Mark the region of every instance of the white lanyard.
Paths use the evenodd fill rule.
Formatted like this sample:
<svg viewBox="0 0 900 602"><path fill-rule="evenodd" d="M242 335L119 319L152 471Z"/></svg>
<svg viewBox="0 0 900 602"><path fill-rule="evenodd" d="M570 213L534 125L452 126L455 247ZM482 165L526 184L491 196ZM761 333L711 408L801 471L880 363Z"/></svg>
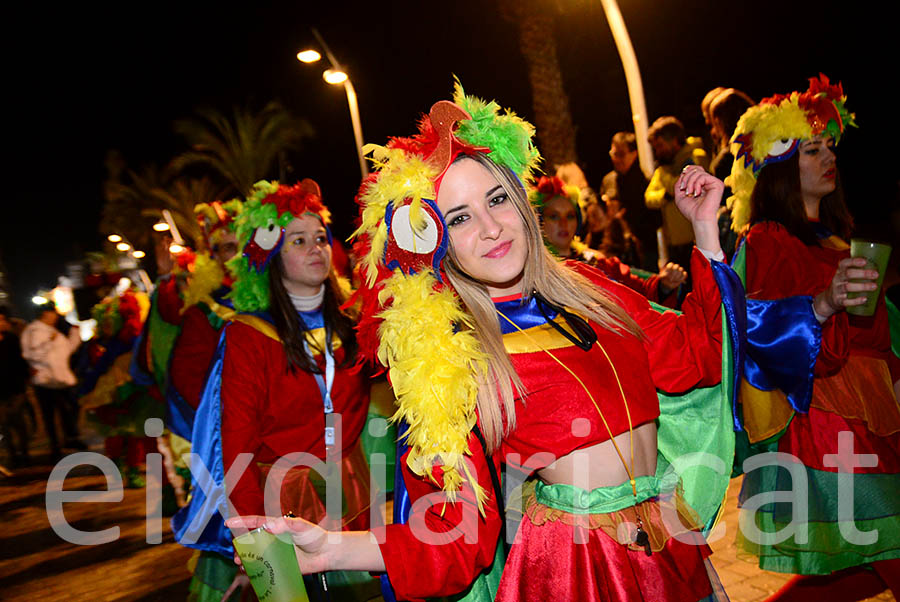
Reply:
<svg viewBox="0 0 900 602"><path fill-rule="evenodd" d="M331 394L334 379L335 365L334 357L330 350L327 340L325 344L324 354L326 363L325 376L318 373L313 373L322 397L326 424L324 434L326 448L335 445L335 428L331 424L331 420L334 409ZM311 362L315 363L315 361L307 340L304 336L304 349ZM326 329L326 340L331 336L330 329Z"/></svg>

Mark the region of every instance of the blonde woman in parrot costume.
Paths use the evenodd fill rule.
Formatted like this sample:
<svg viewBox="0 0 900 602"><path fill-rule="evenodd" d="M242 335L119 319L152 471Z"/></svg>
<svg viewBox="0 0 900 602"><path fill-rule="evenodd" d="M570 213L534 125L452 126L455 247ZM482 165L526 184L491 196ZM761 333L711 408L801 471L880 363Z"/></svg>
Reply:
<svg viewBox="0 0 900 602"><path fill-rule="evenodd" d="M731 363L729 332L723 333L723 299L742 303L743 292L719 249L715 216L724 185L700 169L688 169L679 181L677 202L693 222L702 251L695 249L692 262L695 284L682 313L659 311L645 298L580 262L559 262L543 245L539 223L525 191L539 160L531 125L495 104L466 95L458 84L453 100L436 103L411 138L392 138L385 147L371 147L378 170L362 184L358 199L362 209L357 248L365 274L359 344L389 370L403 435L402 480L395 491L395 523L373 532L351 532L332 539L321 527L293 518L245 516L228 520L235 529L261 527L293 536L302 573L351 569L384 572L386 599L418 600L450 594L464 600L629 600L692 601L716 599L701 528L714 519L731 471L700 483L666 470L670 461L691 450L714 454L731 469L731 391L722 367ZM500 463L531 477L524 490L525 512L517 537L501 535L506 526ZM692 401L674 402L656 390L693 394ZM663 524L662 514L676 518L671 530ZM397 516L397 507L406 505L407 516Z"/></svg>
<svg viewBox="0 0 900 602"><path fill-rule="evenodd" d="M882 297L872 318L850 315L845 310L866 300L849 298L848 293L874 290L876 274L862 258L850 259L848 240L854 224L843 198L834 149L849 127L855 126L854 116L846 110L843 88L823 75L811 79L809 90L766 98L743 114L730 143L735 159L728 183L735 194L729 200L735 230L743 234L733 265L744 280L750 303L758 299L796 305L797 313L815 316L775 325L763 314L753 327L763 344L749 346L738 408L745 429L739 438L741 459L763 452L790 454L791 477L785 467L767 466L746 472L740 499L744 521L770 536L790 524L796 531L774 544L744 529L737 539L740 547L758 557L761 569L800 575L771 600L854 600L873 595L887 587L900 594L900 412L893 388L900 375L900 361L891 353L887 311ZM800 519L793 516L793 504L748 504L755 496L784 491L809 502ZM873 539L848 539L848 530L879 534ZM805 376L785 385L784 375L791 369ZM791 339L805 338L809 343L798 350ZM866 454L852 465L847 454ZM852 473L852 487L846 486L848 473ZM841 451L847 461L835 459Z"/></svg>

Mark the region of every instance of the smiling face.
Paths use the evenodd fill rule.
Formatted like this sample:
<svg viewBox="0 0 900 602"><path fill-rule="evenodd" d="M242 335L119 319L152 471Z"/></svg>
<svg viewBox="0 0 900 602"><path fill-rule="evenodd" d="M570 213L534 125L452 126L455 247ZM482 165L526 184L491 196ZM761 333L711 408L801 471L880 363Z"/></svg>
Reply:
<svg viewBox="0 0 900 602"><path fill-rule="evenodd" d="M543 221L542 226L545 238L556 250L559 255L567 255L577 227L577 218L575 208L571 201L565 197L556 196L546 202L542 211Z"/></svg>
<svg viewBox="0 0 900 602"><path fill-rule="evenodd" d="M452 255L458 267L472 278L484 284L492 298L521 293L525 262L528 254L526 237L523 220L508 193L488 169L473 159L465 158L451 164L443 178L437 199L437 204L447 224Z"/></svg>
<svg viewBox="0 0 900 602"><path fill-rule="evenodd" d="M284 242L280 254L283 265L283 283L286 290L291 294L303 296L311 296L317 294L322 284L327 278L331 268L332 250L328 242L326 230L321 221L313 215L304 215L293 220L286 226Z"/></svg>
<svg viewBox="0 0 900 602"><path fill-rule="evenodd" d="M836 180L835 156L833 150L833 139L829 137L818 136L808 140L801 141L798 152L801 192L802 197L808 208L812 205L817 206L821 199L835 190Z"/></svg>

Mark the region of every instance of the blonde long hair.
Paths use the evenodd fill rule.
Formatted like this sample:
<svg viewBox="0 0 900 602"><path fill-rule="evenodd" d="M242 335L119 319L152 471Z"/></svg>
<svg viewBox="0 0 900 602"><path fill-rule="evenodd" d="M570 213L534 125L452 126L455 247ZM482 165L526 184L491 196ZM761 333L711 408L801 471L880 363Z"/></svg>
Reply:
<svg viewBox="0 0 900 602"><path fill-rule="evenodd" d="M581 276L563 266L544 246L539 224L522 183L511 170L496 164L483 154L477 153L472 155L462 155L456 160L471 159L484 166L504 189L522 219L526 236L527 250L522 283L526 298L535 290L551 302L565 307L607 329L621 335L643 336L639 326L610 296ZM477 406L483 433L491 453L498 448L503 436L515 428L515 397L517 393L523 400L527 392L514 368L504 345L497 312L485 285L469 276L460 268L451 242L444 264L446 274L475 323L474 333L484 352L488 355L489 379L479 383Z"/></svg>

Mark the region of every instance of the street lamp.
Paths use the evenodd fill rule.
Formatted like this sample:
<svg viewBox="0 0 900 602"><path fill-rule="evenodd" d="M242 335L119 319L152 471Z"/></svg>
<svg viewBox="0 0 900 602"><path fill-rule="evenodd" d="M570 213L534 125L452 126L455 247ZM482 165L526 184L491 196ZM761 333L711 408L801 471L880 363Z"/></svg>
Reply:
<svg viewBox="0 0 900 602"><path fill-rule="evenodd" d="M327 57L331 67L323 73L323 77L327 83L334 85L343 84L346 91L362 178L365 179L368 175L368 169L363 151L363 138L356 93L353 85L348 75L338 62L317 30L312 28L313 33L322 49ZM311 49L301 51L297 55L298 60L305 63L312 63L321 59L321 55L318 51Z"/></svg>
<svg viewBox="0 0 900 602"><path fill-rule="evenodd" d="M170 230L169 224L164 221L160 221L153 225L153 230L157 232L164 232Z"/></svg>
<svg viewBox="0 0 900 602"><path fill-rule="evenodd" d="M613 35L616 46L623 64L629 96L638 153L639 164L644 175L649 179L654 171L653 154L649 143L647 134L649 127L641 77L635 53L619 7L616 0L601 0L601 4Z"/></svg>
<svg viewBox="0 0 900 602"><path fill-rule="evenodd" d="M110 241L108 242L117 243L121 241L122 241L122 237L120 235L116 234L111 234L106 238Z"/></svg>
<svg viewBox="0 0 900 602"><path fill-rule="evenodd" d="M137 250L133 251L132 256L136 259L140 259L144 258L146 254L142 251L140 250Z"/></svg>

